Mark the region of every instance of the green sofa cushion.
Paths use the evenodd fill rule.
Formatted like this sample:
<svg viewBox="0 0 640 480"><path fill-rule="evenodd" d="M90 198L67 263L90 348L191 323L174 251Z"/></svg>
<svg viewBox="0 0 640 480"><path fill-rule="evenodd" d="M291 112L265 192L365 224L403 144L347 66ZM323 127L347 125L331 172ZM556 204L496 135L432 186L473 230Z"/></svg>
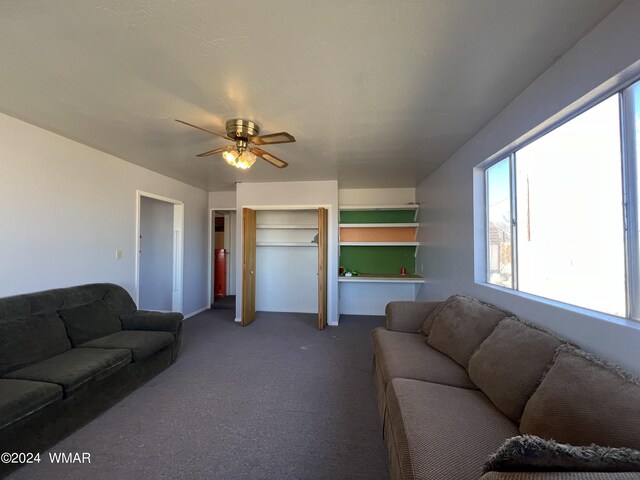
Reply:
<svg viewBox="0 0 640 480"><path fill-rule="evenodd" d="M10 378L53 383L63 386L65 397L73 393L89 381L104 378L131 362L131 351L123 349L74 348L63 353L25 368L8 373L4 378Z"/></svg>
<svg viewBox="0 0 640 480"><path fill-rule="evenodd" d="M99 300L88 304L62 310L59 313L67 329L68 334L72 344L75 347L97 338L112 334L123 329L117 311L110 305L103 300Z"/></svg>
<svg viewBox="0 0 640 480"><path fill-rule="evenodd" d="M56 314L44 314L12 319L3 318L0 322L0 338L2 342L2 348L0 348L0 375L29 365L64 352L71 348L64 324Z"/></svg>
<svg viewBox="0 0 640 480"><path fill-rule="evenodd" d="M0 379L0 429L62 398L62 389L58 384L12 379Z"/></svg>
<svg viewBox="0 0 640 480"><path fill-rule="evenodd" d="M174 334L167 332L141 331L130 330L117 332L110 335L93 340L82 345L82 347L87 347L111 349L127 349L131 351L133 361L139 361L151 355L172 343L174 339Z"/></svg>

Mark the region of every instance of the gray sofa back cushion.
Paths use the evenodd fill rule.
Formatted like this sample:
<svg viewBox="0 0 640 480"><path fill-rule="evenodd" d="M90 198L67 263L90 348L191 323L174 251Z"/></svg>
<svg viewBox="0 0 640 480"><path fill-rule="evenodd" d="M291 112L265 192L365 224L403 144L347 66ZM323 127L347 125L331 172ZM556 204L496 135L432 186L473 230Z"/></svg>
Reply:
<svg viewBox="0 0 640 480"><path fill-rule="evenodd" d="M469 361L468 372L471 379L489 398L499 410L516 423L519 423L525 405L539 384L545 371L552 362L556 351L562 342L550 334L526 325L513 317L509 317L502 320L487 339L478 348Z"/></svg>
<svg viewBox="0 0 640 480"><path fill-rule="evenodd" d="M441 311L446 305L446 300L436 305L426 316L421 325L419 332L427 336L432 328L435 318L439 315Z"/></svg>
<svg viewBox="0 0 640 480"><path fill-rule="evenodd" d="M0 339L2 343L0 350L0 376L10 371L25 367L61 353L71 348L64 324L56 314L35 315L24 318L8 318L0 319Z"/></svg>
<svg viewBox="0 0 640 480"><path fill-rule="evenodd" d="M66 309L89 304L98 300L103 300L111 306L122 316L133 314L137 308L127 291L118 285L106 283L97 283L25 294L2 298L0 300L0 319L23 318L40 314L54 313L62 309Z"/></svg>
<svg viewBox="0 0 640 480"><path fill-rule="evenodd" d="M121 322L117 312L113 307L103 300L99 300L89 304L61 310L59 313L66 327L68 335L73 346L78 346L94 339L102 337L122 330Z"/></svg>
<svg viewBox="0 0 640 480"><path fill-rule="evenodd" d="M470 357L476 349L491 333L500 320L510 315L509 313L491 305L486 304L474 298L459 295L455 295L447 299L435 318L428 334L427 343L448 356L461 365L466 368Z"/></svg>
<svg viewBox="0 0 640 480"><path fill-rule="evenodd" d="M594 444L611 447L625 447L640 450L640 380L615 366L604 362L587 353L567 345L562 345L558 350L557 357L536 391L526 405L520 424L520 433L547 438L552 438L556 441L573 445L587 445Z"/></svg>

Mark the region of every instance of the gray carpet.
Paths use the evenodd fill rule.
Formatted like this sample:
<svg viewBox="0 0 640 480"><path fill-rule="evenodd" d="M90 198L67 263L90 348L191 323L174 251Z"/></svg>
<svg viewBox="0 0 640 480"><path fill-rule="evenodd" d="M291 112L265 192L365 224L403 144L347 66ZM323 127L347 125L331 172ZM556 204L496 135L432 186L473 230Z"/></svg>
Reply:
<svg viewBox="0 0 640 480"><path fill-rule="evenodd" d="M383 323L382 317L342 317L340 326L318 331L314 328L316 315L260 313L251 326L241 327L233 323L233 310L210 310L185 321L182 353L176 364L138 389L108 411L52 448L50 452L90 452L91 464L51 464L46 453L41 463L24 467L8 477L14 479L302 479L388 479L387 458L375 405L371 370L370 330Z"/></svg>
<svg viewBox="0 0 640 480"><path fill-rule="evenodd" d="M214 303L211 305L211 309L231 309L235 310L236 306L236 295L228 295L223 298L219 299L214 299Z"/></svg>

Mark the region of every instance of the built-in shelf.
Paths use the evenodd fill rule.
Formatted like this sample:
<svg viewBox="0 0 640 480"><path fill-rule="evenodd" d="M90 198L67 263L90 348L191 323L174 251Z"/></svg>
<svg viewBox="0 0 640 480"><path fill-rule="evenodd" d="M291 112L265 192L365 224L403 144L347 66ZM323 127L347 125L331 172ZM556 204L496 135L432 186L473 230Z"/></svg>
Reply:
<svg viewBox="0 0 640 480"><path fill-rule="evenodd" d="M408 228L419 227L419 223L340 223L339 226L341 228Z"/></svg>
<svg viewBox="0 0 640 480"><path fill-rule="evenodd" d="M348 277L344 276L339 276L339 282L350 282L373 283L408 283L421 284L425 282L424 278L418 275L407 275L403 276L399 275L371 274L359 274L361 275Z"/></svg>
<svg viewBox="0 0 640 480"><path fill-rule="evenodd" d="M401 204L399 205L344 205L339 207L339 210L347 211L348 210L415 210L419 208L419 204Z"/></svg>
<svg viewBox="0 0 640 480"><path fill-rule="evenodd" d="M381 246L419 246L419 242L340 242L340 246L362 246L366 247Z"/></svg>
<svg viewBox="0 0 640 480"><path fill-rule="evenodd" d="M290 230L288 229L310 230L317 230L319 226L315 225L306 225L284 224L275 224L271 225L267 224L257 225L256 228L259 229L285 229Z"/></svg>
<svg viewBox="0 0 640 480"><path fill-rule="evenodd" d="M257 242L255 246L283 247L318 247L318 243L306 242Z"/></svg>

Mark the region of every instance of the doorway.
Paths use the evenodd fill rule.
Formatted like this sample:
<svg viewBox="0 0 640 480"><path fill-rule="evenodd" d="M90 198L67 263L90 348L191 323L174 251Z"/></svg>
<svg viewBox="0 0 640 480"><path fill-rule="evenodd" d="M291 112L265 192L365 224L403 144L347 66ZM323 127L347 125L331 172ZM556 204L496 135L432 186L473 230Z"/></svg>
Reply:
<svg viewBox="0 0 640 480"><path fill-rule="evenodd" d="M183 238L184 204L180 201L144 192L137 191L136 248L136 302L139 308L145 310L170 311L182 312L183 292Z"/></svg>
<svg viewBox="0 0 640 480"><path fill-rule="evenodd" d="M224 210L212 209L210 223L211 227L210 236L210 305L212 309L235 310L236 277L235 268L236 210Z"/></svg>

